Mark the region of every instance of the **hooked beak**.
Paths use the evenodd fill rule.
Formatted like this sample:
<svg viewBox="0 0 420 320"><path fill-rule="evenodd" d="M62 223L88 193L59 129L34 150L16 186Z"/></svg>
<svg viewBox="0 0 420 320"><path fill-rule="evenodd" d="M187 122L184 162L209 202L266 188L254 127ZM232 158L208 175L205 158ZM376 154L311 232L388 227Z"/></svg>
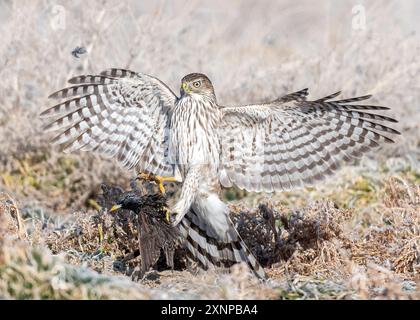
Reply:
<svg viewBox="0 0 420 320"><path fill-rule="evenodd" d="M181 93L183 96L186 93L190 93L191 90L190 90L188 85L185 81L183 84L182 82Z"/></svg>
<svg viewBox="0 0 420 320"><path fill-rule="evenodd" d="M116 204L114 205L113 205L109 211L109 212L113 212L121 208L123 206Z"/></svg>

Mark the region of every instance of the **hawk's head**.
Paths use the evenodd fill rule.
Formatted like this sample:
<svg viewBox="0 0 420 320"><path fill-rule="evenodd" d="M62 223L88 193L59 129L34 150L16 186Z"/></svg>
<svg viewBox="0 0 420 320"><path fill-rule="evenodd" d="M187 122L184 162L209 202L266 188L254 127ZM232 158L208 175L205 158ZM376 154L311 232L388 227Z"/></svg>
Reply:
<svg viewBox="0 0 420 320"><path fill-rule="evenodd" d="M212 83L206 75L198 73L191 73L182 78L181 83L181 90L180 88L181 97L185 95L192 94L207 95L214 96L214 89Z"/></svg>

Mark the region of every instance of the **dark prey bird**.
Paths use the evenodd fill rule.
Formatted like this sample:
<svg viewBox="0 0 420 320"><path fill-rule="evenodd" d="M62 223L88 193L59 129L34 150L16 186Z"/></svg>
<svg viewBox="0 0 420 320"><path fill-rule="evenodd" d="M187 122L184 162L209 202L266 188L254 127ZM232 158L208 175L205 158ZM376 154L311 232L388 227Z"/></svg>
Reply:
<svg viewBox="0 0 420 320"><path fill-rule="evenodd" d="M122 193L114 206L108 211L113 212L119 209L123 209L132 211L138 216L138 232L139 252L131 253L132 258L140 254L140 271L139 278L142 278L145 273L158 261L160 254L160 248L164 251L167 264L172 268L174 267L174 252L180 235L178 229L171 226L165 219L165 197L161 194L151 194L141 195L137 192L132 191Z"/></svg>

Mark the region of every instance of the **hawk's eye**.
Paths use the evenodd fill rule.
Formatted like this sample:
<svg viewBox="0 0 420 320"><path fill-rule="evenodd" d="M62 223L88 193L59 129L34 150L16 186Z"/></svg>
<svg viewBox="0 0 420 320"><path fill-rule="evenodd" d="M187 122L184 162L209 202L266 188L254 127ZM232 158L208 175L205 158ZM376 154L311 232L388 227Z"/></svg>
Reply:
<svg viewBox="0 0 420 320"><path fill-rule="evenodd" d="M193 81L193 85L195 88L199 88L201 85L201 81L195 81L194 83Z"/></svg>

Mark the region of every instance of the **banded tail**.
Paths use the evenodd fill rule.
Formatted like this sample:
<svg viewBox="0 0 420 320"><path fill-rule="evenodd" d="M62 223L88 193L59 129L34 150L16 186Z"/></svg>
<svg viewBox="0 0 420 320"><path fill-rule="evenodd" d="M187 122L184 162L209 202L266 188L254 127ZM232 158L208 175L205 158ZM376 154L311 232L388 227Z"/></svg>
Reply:
<svg viewBox="0 0 420 320"><path fill-rule="evenodd" d="M213 195L204 200L199 199L185 216L178 226L181 234L185 241L185 245L189 252L204 270L220 268L228 269L237 263L245 262L251 270L258 278L265 279L267 278L265 271L248 248L235 228L227 213L228 207L216 196Z"/></svg>

